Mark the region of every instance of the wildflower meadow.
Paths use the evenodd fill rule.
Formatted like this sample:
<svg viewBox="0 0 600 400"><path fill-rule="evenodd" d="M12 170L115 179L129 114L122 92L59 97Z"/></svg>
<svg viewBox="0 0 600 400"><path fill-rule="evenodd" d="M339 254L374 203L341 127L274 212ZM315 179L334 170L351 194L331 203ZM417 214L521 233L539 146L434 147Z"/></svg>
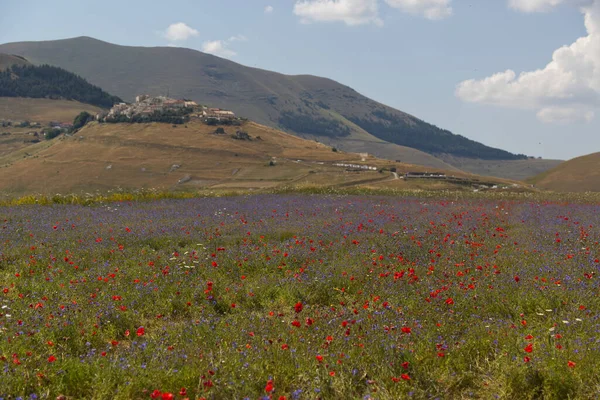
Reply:
<svg viewBox="0 0 600 400"><path fill-rule="evenodd" d="M534 200L481 198L455 199L377 196L289 194L262 194L226 197L107 202L88 205L64 204L5 206L0 208L0 399L334 399L589 399L600 394L599 276L600 266L600 204Z"/></svg>

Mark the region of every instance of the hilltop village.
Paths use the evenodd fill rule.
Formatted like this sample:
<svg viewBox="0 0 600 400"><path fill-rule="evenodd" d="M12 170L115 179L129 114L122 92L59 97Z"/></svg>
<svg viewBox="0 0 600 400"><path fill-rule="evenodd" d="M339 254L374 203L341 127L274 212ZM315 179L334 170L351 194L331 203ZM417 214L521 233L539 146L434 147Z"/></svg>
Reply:
<svg viewBox="0 0 600 400"><path fill-rule="evenodd" d="M162 122L171 122L175 123L186 120L193 119L197 119L202 120L207 123L223 124L232 123L238 119L233 111L214 108L198 104L194 101L170 98L165 96L158 96L154 97L147 95L137 95L135 103L130 104L126 103L119 103L113 106L109 111L105 111L96 115L96 120L103 122L147 122L151 121Z"/></svg>

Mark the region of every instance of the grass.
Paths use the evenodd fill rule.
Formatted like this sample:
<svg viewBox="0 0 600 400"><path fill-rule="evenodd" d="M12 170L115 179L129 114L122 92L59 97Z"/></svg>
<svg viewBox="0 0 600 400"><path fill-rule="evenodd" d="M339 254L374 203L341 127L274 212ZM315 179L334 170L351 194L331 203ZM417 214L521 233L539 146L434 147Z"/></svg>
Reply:
<svg viewBox="0 0 600 400"><path fill-rule="evenodd" d="M196 398L349 398L470 398L535 399L593 398L600 386L597 336L599 301L596 294L600 233L598 197L545 198L519 193L502 196L478 193L402 192L305 188L301 193L280 189L269 194L208 197L179 193L116 193L103 197L58 196L20 199L0 208L1 233L0 258L0 365L3 369L0 397L120 399L141 398Z"/></svg>
<svg viewBox="0 0 600 400"><path fill-rule="evenodd" d="M575 192L596 191L600 190L600 174L597 169L598 161L600 158L600 153L594 153L587 155L572 159L561 164L530 179L529 183L535 184L536 186L544 189L565 192Z"/></svg>
<svg viewBox="0 0 600 400"><path fill-rule="evenodd" d="M33 121L46 124L51 121L65 122L72 123L75 117L82 111L86 111L94 115L101 111L100 108L87 104L80 103L75 101L42 99L24 98L0 97L0 120L27 121Z"/></svg>
<svg viewBox="0 0 600 400"><path fill-rule="evenodd" d="M399 173L429 169L368 156L364 162L358 154L332 151L329 146L303 139L249 121L240 127L225 127L227 135L214 135L215 127L193 122L177 127L166 124L99 124L94 122L74 134L35 144L0 156L0 190L14 197L36 193L51 195L58 193L81 193L103 191L113 188L122 188L129 191L152 188L168 191L211 189L227 190L236 189L262 189L283 186L349 185L362 186L379 181L378 185L400 186L407 189L422 186L427 187L428 183L394 181L389 169L395 167ZM365 171L357 173L332 165L341 162L372 166L389 171L383 174ZM250 141L233 140L229 134L238 129L244 129L252 138L261 137ZM514 182L496 179L497 184L510 184ZM269 162L274 159L276 166L269 166ZM474 175L455 173L463 177Z"/></svg>
<svg viewBox="0 0 600 400"><path fill-rule="evenodd" d="M489 160L473 159L444 155L439 157L446 162L464 171L473 173L484 176L491 176L524 181L550 170L564 162L560 160L536 159L512 160Z"/></svg>

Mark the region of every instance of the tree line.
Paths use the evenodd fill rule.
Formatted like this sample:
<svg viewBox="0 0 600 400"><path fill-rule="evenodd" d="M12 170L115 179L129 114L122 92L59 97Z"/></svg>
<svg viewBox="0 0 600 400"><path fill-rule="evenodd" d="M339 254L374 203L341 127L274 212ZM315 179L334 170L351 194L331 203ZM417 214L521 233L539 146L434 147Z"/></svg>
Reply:
<svg viewBox="0 0 600 400"><path fill-rule="evenodd" d="M91 84L84 79L64 69L47 65L36 66L30 65L14 65L0 72L0 97L18 97L59 99L74 100L103 108L110 108L116 103L123 102L120 98L109 94L98 87Z"/></svg>
<svg viewBox="0 0 600 400"><path fill-rule="evenodd" d="M506 160L527 159L525 154L514 154L507 151L487 146L475 141L415 118L409 124L402 118L383 110L374 110L369 118L348 117L349 120L375 136L386 141L400 145L414 148L432 154L450 154L467 158L476 158L490 160Z"/></svg>
<svg viewBox="0 0 600 400"><path fill-rule="evenodd" d="M347 136L351 133L349 127L334 119L327 119L321 116L289 111L283 111L279 118L279 124L283 127L298 133L311 134L332 137L340 137Z"/></svg>
<svg viewBox="0 0 600 400"><path fill-rule="evenodd" d="M150 114L135 114L129 117L123 114L104 118L104 122L111 123L142 123L157 122L173 124L183 124L189 122L189 114L194 110L191 108L186 108L157 110Z"/></svg>

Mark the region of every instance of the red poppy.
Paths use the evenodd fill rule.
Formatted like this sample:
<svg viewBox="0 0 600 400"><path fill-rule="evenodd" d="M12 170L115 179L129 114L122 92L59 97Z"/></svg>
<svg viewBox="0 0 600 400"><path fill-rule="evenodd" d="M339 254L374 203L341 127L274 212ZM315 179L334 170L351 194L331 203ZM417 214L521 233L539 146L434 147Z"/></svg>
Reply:
<svg viewBox="0 0 600 400"><path fill-rule="evenodd" d="M299 321L295 320L291 323L294 327L300 327L301 325Z"/></svg>
<svg viewBox="0 0 600 400"><path fill-rule="evenodd" d="M401 329L402 333L409 334L411 333L411 328L409 327L402 327Z"/></svg>
<svg viewBox="0 0 600 400"><path fill-rule="evenodd" d="M445 303L449 305L453 305L454 304L454 300L451 298L447 298L449 299L446 299Z"/></svg>
<svg viewBox="0 0 600 400"><path fill-rule="evenodd" d="M576 365L576 363L572 361L569 360L568 363L568 367L570 368L574 368Z"/></svg>
<svg viewBox="0 0 600 400"><path fill-rule="evenodd" d="M265 388L265 392L268 393L272 392L274 390L274 386L272 380L268 380L266 385Z"/></svg>
<svg viewBox="0 0 600 400"><path fill-rule="evenodd" d="M524 349L525 352L530 353L533 351L533 346L531 343L527 345Z"/></svg>
<svg viewBox="0 0 600 400"><path fill-rule="evenodd" d="M301 302L297 302L294 307L296 313L300 313L303 309L303 304Z"/></svg>
<svg viewBox="0 0 600 400"><path fill-rule="evenodd" d="M54 355L50 355L47 360L50 363L52 363L56 361L56 357Z"/></svg>
<svg viewBox="0 0 600 400"><path fill-rule="evenodd" d="M137 336L143 336L145 334L145 330L144 327L139 327L136 332Z"/></svg>
<svg viewBox="0 0 600 400"><path fill-rule="evenodd" d="M179 390L179 394L182 396L185 396L187 393L186 388L184 387L182 387L180 391Z"/></svg>
<svg viewBox="0 0 600 400"><path fill-rule="evenodd" d="M515 282L519 283L518 282L520 281L520 277L519 276L515 276L514 278Z"/></svg>
<svg viewBox="0 0 600 400"><path fill-rule="evenodd" d="M155 390L151 393L150 397L154 399L159 398L162 394L159 390Z"/></svg>
<svg viewBox="0 0 600 400"><path fill-rule="evenodd" d="M333 377L334 375L335 377L335 371L331 371L330 370L329 375Z"/></svg>
<svg viewBox="0 0 600 400"><path fill-rule="evenodd" d="M407 374L402 374L401 377L403 380L409 380L411 379L409 375Z"/></svg>
<svg viewBox="0 0 600 400"><path fill-rule="evenodd" d="M172 400L176 397L171 393L163 393L162 396L162 400Z"/></svg>
<svg viewBox="0 0 600 400"><path fill-rule="evenodd" d="M318 362L322 362L323 360L323 356L321 355L317 355L316 358Z"/></svg>
<svg viewBox="0 0 600 400"><path fill-rule="evenodd" d="M525 362L526 363L530 362L530 357L526 356L523 358L524 363Z"/></svg>
<svg viewBox="0 0 600 400"><path fill-rule="evenodd" d="M403 361L402 366L404 369L408 369L409 367L409 362L404 362Z"/></svg>

